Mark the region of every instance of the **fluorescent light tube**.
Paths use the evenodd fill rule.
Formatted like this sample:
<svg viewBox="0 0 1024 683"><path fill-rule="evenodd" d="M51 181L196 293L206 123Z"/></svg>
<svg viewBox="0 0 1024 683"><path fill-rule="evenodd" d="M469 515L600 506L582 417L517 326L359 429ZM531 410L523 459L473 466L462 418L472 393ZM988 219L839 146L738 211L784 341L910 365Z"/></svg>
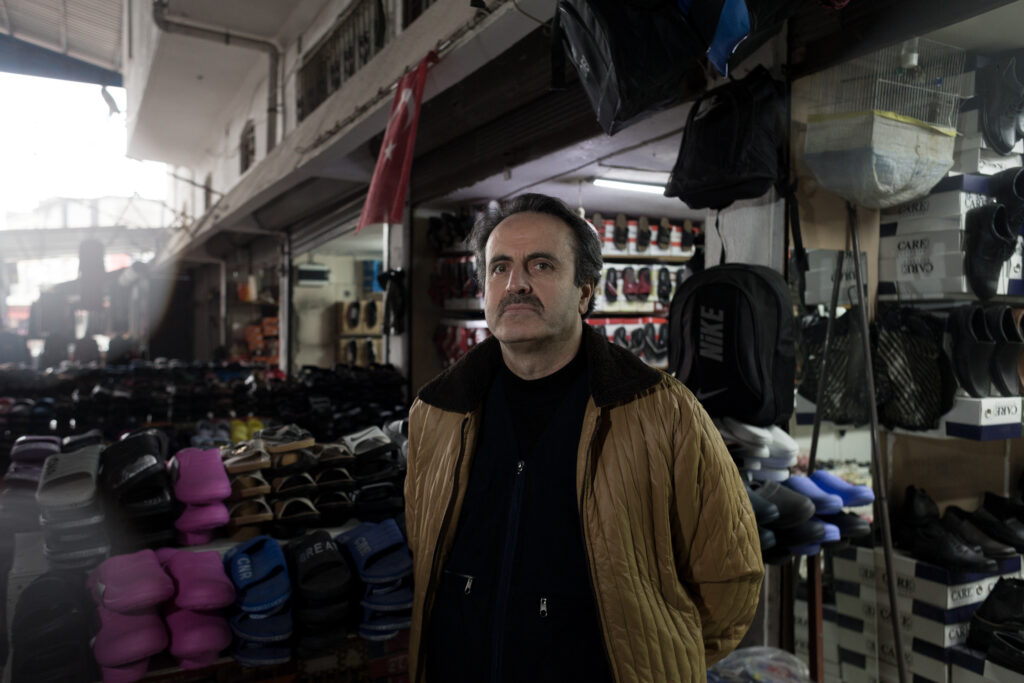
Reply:
<svg viewBox="0 0 1024 683"><path fill-rule="evenodd" d="M656 185L614 180L601 178L597 178L592 181L595 186L607 188L662 195L664 194L664 187Z"/></svg>

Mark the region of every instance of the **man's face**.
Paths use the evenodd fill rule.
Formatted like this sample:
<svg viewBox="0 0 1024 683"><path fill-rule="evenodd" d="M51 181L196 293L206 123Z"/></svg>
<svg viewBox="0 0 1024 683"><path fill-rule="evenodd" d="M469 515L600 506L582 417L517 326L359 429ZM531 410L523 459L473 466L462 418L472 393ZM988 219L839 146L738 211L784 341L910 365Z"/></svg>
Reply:
<svg viewBox="0 0 1024 683"><path fill-rule="evenodd" d="M591 283L575 286L575 252L571 229L560 220L547 214L531 213L517 213L503 220L489 236L485 249L486 262L485 283L485 315L490 331L503 343L568 340L582 323L580 315L586 311L593 288Z"/></svg>

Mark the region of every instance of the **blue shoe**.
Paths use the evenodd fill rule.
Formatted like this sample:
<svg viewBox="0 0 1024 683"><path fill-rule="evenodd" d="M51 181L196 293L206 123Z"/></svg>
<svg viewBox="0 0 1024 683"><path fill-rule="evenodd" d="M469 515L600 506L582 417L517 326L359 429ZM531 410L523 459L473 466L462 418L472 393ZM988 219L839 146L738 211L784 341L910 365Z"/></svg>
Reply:
<svg viewBox="0 0 1024 683"><path fill-rule="evenodd" d="M832 494L837 495L843 500L843 505L850 507L868 505L874 502L875 497L872 489L866 486L850 484L841 478L825 470L816 470L810 477L822 491Z"/></svg>
<svg viewBox="0 0 1024 683"><path fill-rule="evenodd" d="M826 492L819 487L814 480L802 475L793 475L781 483L788 488L809 498L814 503L816 515L836 514L842 510L844 503L840 496Z"/></svg>

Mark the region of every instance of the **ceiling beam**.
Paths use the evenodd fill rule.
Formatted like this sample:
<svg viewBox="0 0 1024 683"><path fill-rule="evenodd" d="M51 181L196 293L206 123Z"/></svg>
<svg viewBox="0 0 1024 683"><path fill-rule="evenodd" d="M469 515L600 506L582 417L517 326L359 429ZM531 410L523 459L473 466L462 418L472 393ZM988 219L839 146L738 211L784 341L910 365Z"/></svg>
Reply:
<svg viewBox="0 0 1024 683"><path fill-rule="evenodd" d="M67 42L68 31L67 0L62 0L61 4L62 10L62 16L60 28L60 46L62 54L68 55L68 40Z"/></svg>

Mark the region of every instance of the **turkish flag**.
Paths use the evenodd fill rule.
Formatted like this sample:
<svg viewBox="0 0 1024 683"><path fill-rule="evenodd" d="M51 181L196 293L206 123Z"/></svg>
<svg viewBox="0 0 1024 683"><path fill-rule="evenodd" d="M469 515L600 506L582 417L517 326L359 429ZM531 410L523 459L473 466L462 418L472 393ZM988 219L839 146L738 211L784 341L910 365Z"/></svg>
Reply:
<svg viewBox="0 0 1024 683"><path fill-rule="evenodd" d="M421 100L428 67L438 61L436 53L432 50L420 63L416 69L406 74L398 84L391 109L385 134L356 233L367 225L386 223L394 224L401 223L413 157Z"/></svg>

